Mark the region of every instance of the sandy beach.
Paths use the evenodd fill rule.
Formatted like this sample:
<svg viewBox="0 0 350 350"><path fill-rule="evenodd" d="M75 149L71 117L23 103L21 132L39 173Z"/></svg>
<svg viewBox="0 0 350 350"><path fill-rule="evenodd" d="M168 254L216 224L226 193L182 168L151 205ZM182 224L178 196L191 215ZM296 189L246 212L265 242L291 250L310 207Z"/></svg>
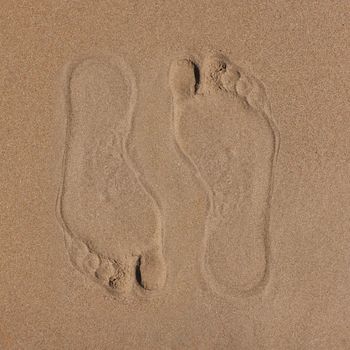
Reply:
<svg viewBox="0 0 350 350"><path fill-rule="evenodd" d="M190 1L14 1L3 0L0 6L0 116L1 120L0 137L0 349L197 350L350 350L350 180L349 1Z"/></svg>

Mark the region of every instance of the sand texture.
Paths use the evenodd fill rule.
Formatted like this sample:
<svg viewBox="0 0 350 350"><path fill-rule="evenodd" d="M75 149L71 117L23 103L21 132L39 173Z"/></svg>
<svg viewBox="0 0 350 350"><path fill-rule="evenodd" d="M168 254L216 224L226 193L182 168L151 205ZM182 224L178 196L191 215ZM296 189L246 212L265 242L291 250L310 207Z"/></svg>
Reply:
<svg viewBox="0 0 350 350"><path fill-rule="evenodd" d="M0 350L82 349L141 350L350 350L350 58L349 1L157 1L2 1L0 8L0 114L1 120L0 207Z"/></svg>

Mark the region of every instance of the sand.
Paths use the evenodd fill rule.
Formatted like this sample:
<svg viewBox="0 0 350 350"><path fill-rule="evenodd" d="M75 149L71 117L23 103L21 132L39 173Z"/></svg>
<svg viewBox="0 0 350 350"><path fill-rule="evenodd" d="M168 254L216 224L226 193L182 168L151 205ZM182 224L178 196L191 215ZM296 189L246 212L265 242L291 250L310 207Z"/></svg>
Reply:
<svg viewBox="0 0 350 350"><path fill-rule="evenodd" d="M350 350L350 199L349 18L350 4L346 1L144 1L38 1L2 2L0 8L1 159L0 234L0 349L105 349L178 350L182 349L277 350Z"/></svg>

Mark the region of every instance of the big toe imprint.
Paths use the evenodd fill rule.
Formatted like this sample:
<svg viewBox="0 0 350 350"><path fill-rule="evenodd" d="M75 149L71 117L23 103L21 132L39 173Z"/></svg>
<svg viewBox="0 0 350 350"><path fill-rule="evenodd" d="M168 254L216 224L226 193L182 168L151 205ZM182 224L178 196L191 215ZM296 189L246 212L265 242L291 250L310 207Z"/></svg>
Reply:
<svg viewBox="0 0 350 350"><path fill-rule="evenodd" d="M59 195L58 206L58 216L65 235L66 244L73 266L112 293L127 294L136 286L144 290L157 290L162 288L165 282L166 268L162 252L162 234L161 213L158 205L144 184L135 165L129 156L128 147L129 135L132 131L133 110L136 98L135 80L131 71L122 59L104 59L87 59L71 67L67 75L66 95L67 131L62 184Z"/></svg>
<svg viewBox="0 0 350 350"><path fill-rule="evenodd" d="M266 285L269 275L270 252L269 243L269 216L273 179L273 170L276 159L279 141L278 132L273 121L263 85L254 77L246 73L238 66L222 55L215 54L206 56L201 66L190 59L182 59L172 63L169 74L169 84L173 95L174 111L174 130L179 150L198 178L207 194L208 206L203 242L202 267L203 276L208 284L216 293L226 296L241 296L257 293Z"/></svg>

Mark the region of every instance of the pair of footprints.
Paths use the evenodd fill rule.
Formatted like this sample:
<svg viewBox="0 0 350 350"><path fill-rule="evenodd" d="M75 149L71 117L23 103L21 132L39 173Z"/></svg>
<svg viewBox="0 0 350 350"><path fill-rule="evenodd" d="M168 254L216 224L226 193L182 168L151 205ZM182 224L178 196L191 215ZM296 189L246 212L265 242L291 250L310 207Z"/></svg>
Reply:
<svg viewBox="0 0 350 350"><path fill-rule="evenodd" d="M135 79L131 70L121 58L89 59L70 66L67 73L66 98L67 129L63 169L63 179L58 199L58 217L63 228L67 250L74 266L113 294L126 295L135 288L153 293L162 289L167 281L167 266L163 251L163 215L160 204L132 157L133 149L131 138L137 93ZM190 167L206 194L207 210L202 242L200 266L204 279L214 292L228 296L240 296L259 292L268 282L270 253L268 231L273 172L278 146L278 132L272 120L263 84L219 53L206 56L200 66L193 58L177 60L170 65L169 84L173 99L173 128L177 149L185 164Z"/></svg>

